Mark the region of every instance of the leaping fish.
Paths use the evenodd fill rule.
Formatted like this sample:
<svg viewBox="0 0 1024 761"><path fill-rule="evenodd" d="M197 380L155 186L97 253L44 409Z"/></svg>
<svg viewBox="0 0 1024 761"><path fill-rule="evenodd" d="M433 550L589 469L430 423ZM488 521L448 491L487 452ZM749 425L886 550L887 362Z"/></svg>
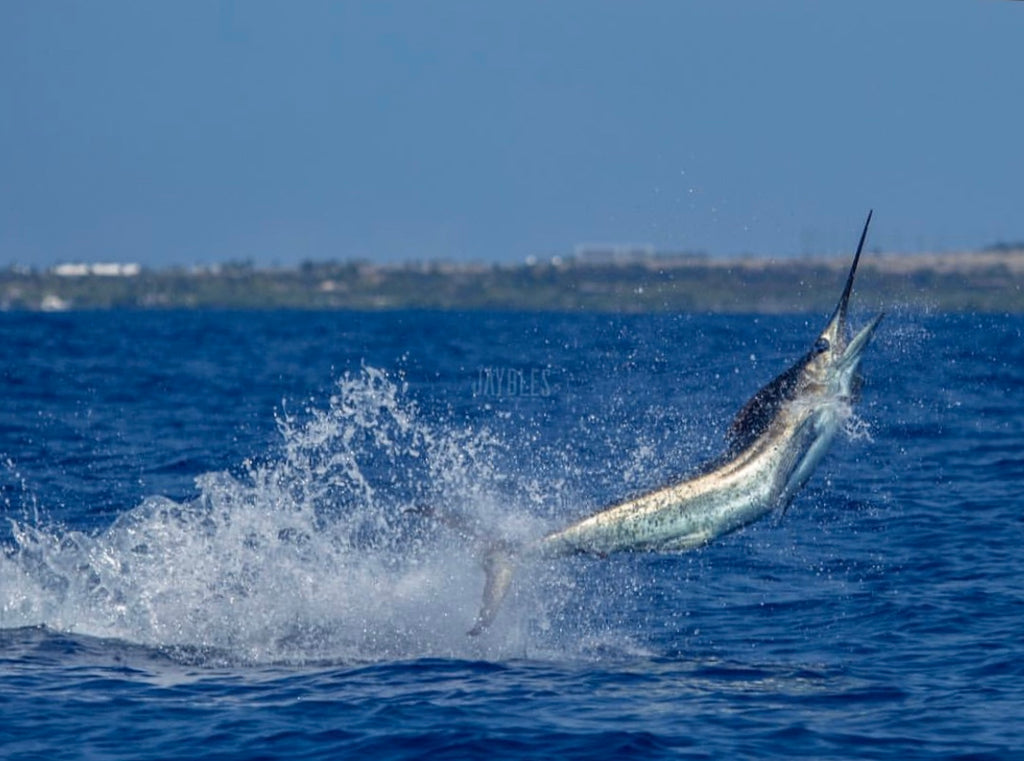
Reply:
<svg viewBox="0 0 1024 761"><path fill-rule="evenodd" d="M824 456L858 396L861 381L859 371L863 353L884 314L878 314L850 338L847 323L847 309L871 217L869 211L838 306L806 354L760 390L739 411L728 430L728 446L724 454L698 470L696 477L673 483L606 508L520 547L506 542L493 542L482 560L486 578L481 608L469 634L478 635L491 625L507 593L517 564L533 559L555 558L584 553L603 556L622 551L683 551L693 549L762 518L774 509L785 510Z"/></svg>

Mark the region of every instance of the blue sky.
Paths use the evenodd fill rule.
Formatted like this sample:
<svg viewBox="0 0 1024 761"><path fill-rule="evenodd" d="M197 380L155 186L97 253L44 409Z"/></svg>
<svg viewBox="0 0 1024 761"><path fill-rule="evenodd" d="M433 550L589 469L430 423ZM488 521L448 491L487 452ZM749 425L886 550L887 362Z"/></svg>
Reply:
<svg viewBox="0 0 1024 761"><path fill-rule="evenodd" d="M731 0L448 2L104 2L4 3L0 38L0 263L45 266L62 261L120 260L155 266L248 259L264 265L328 259L513 261L569 253L583 243L637 243L672 250L783 255L851 251L868 207L876 209L870 246L887 250L950 250L1024 239L1024 3L995 0Z"/></svg>

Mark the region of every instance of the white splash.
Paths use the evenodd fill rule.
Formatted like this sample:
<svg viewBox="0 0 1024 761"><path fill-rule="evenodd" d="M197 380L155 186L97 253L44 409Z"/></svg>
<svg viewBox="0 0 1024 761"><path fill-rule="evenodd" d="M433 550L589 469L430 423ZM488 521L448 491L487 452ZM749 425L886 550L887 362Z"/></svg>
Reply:
<svg viewBox="0 0 1024 761"><path fill-rule="evenodd" d="M13 522L14 545L0 556L0 628L38 626L160 647L196 648L250 661L329 659L361 660L426 655L482 656L486 647L516 647L514 641L480 643L464 635L475 613L482 580L474 546L409 511L418 505L437 505L482 514L500 503L500 480L493 463L502 446L488 432L422 419L401 386L381 371L365 367L360 373L342 378L327 408L279 415L281 445L276 452L235 472L207 473L196 480L198 497L185 503L151 496L97 536L25 520Z"/></svg>
<svg viewBox="0 0 1024 761"><path fill-rule="evenodd" d="M859 416L852 409L844 421L843 430L848 440L853 441L864 441L870 443L874 441L870 423Z"/></svg>

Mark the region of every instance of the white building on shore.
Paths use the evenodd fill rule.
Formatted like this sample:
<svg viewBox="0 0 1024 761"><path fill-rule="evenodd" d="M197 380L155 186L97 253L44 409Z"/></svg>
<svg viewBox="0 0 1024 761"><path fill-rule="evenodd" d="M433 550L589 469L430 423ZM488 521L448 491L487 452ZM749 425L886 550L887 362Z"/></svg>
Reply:
<svg viewBox="0 0 1024 761"><path fill-rule="evenodd" d="M133 277L139 275L142 267L137 263L95 262L97 263L65 263L57 265L51 270L53 274L62 277L81 277L88 276L113 277Z"/></svg>

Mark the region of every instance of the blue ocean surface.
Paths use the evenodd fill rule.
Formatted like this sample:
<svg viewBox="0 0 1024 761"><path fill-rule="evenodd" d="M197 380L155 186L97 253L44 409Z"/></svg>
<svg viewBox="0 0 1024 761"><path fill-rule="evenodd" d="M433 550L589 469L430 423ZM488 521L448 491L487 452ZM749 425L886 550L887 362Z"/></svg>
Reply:
<svg viewBox="0 0 1024 761"><path fill-rule="evenodd" d="M483 586L479 544L424 514L424 506L459 513L491 535L524 540L681 475L720 452L730 418L753 393L807 349L828 315L774 316L236 312L0 314L3 398L0 414L0 759L813 758L1024 758L1024 317L906 314L897 308L887 316L865 358L862 400L813 479L788 509L693 552L569 558L524 566L491 630L469 638Z"/></svg>

